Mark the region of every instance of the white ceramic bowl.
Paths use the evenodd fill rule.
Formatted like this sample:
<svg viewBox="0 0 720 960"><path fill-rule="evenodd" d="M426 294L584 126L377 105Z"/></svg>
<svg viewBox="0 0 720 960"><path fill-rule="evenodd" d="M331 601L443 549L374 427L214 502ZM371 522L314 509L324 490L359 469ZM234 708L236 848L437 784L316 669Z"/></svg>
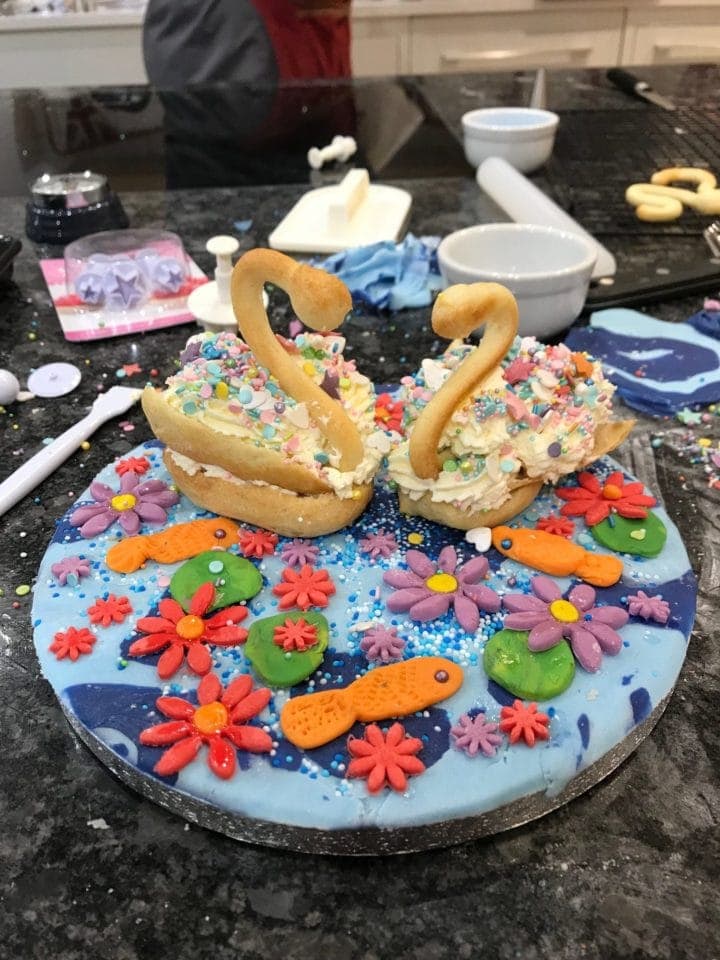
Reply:
<svg viewBox="0 0 720 960"><path fill-rule="evenodd" d="M490 281L499 283L509 288L516 298L519 309L519 331L521 335L534 335L541 339L562 331L577 318L585 301L596 256L595 251L585 239L577 235L552 227L527 224L497 223L474 226L454 232L443 239L438 248L438 259L441 272L448 284Z"/></svg>
<svg viewBox="0 0 720 960"><path fill-rule="evenodd" d="M476 168L490 156L502 157L520 172L527 173L540 168L551 156L559 118L557 114L544 110L515 107L499 107L473 110L463 115L462 121L465 155L469 163Z"/></svg>

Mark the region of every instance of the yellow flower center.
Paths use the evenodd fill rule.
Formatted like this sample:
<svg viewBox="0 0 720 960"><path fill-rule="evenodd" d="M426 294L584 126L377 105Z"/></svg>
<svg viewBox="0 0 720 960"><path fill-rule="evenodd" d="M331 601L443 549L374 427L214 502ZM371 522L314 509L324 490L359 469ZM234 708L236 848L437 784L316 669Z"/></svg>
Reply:
<svg viewBox="0 0 720 960"><path fill-rule="evenodd" d="M193 723L197 730L204 734L216 734L227 726L228 720L228 712L226 707L220 702L212 702L196 709L193 718Z"/></svg>
<svg viewBox="0 0 720 960"><path fill-rule="evenodd" d="M201 618L193 615L186 615L180 619L176 626L176 632L182 638L188 640L194 640L202 636L205 628L205 624Z"/></svg>
<svg viewBox="0 0 720 960"><path fill-rule="evenodd" d="M604 499L617 500L622 497L622 490L616 485L608 483L604 485L602 492Z"/></svg>
<svg viewBox="0 0 720 960"><path fill-rule="evenodd" d="M434 592L443 593L449 593L453 592L457 589L458 583L455 577L448 573L438 572L433 575L426 580L426 586Z"/></svg>
<svg viewBox="0 0 720 960"><path fill-rule="evenodd" d="M124 512L133 508L137 502L137 498L133 495L129 493L115 495L110 501L110 504L113 509L119 512Z"/></svg>
<svg viewBox="0 0 720 960"><path fill-rule="evenodd" d="M552 602L549 607L550 614L557 620L564 623L572 623L580 620L580 613L572 603L567 600L561 599Z"/></svg>

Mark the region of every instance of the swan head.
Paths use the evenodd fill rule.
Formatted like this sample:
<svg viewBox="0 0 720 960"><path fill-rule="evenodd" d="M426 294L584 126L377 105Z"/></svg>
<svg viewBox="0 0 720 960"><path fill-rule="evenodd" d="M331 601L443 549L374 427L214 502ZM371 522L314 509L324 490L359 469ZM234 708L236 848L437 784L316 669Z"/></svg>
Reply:
<svg viewBox="0 0 720 960"><path fill-rule="evenodd" d="M304 324L314 330L321 332L333 331L340 326L352 308L352 300L349 290L340 279L323 271L300 263L293 277L291 300L293 308Z"/></svg>

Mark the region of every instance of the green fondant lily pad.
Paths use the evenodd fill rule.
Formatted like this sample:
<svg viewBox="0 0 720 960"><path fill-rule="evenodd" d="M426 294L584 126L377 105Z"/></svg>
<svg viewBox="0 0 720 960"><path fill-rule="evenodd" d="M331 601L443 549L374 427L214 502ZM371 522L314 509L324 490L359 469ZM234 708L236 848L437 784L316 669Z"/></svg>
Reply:
<svg viewBox="0 0 720 960"><path fill-rule="evenodd" d="M188 611L191 599L196 590L204 583L211 582L215 587L215 598L210 610L220 609L252 598L261 590L263 583L261 574L250 561L227 552L212 550L200 554L183 564L174 574L170 583L170 595Z"/></svg>
<svg viewBox="0 0 720 960"><path fill-rule="evenodd" d="M329 631L327 619L320 613L313 611L290 611L254 621L250 628L244 651L258 676L269 685L279 687L288 687L300 682L310 676L321 663L328 644ZM276 627L283 626L288 619L294 622L301 620L316 627L317 642L306 651L286 651L279 645L274 642L274 632Z"/></svg>
<svg viewBox="0 0 720 960"><path fill-rule="evenodd" d="M667 532L664 524L653 512L649 511L644 519L631 519L616 515L589 528L596 541L607 548L616 552L648 557L655 557L661 552L665 544Z"/></svg>
<svg viewBox="0 0 720 960"><path fill-rule="evenodd" d="M487 643L484 652L484 668L488 676L509 692L522 699L540 701L551 699L564 691L571 684L575 671L575 660L568 644L564 639L548 650L536 653L528 649L528 631L504 629L494 635Z"/></svg>

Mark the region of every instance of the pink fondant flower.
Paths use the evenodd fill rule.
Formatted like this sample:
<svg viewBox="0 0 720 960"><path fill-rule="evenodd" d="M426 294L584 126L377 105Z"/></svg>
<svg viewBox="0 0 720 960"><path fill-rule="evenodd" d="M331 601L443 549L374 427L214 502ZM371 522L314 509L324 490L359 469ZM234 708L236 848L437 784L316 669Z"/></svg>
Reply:
<svg viewBox="0 0 720 960"><path fill-rule="evenodd" d="M179 502L179 496L168 488L166 483L158 479L151 479L141 483L135 472L129 471L121 476L119 493L97 480L90 485L90 493L96 504L78 507L70 516L72 526L79 527L81 536L91 538L100 534L118 521L124 533L133 536L138 533L142 521L154 524L164 523L167 519L167 509Z"/></svg>
<svg viewBox="0 0 720 960"><path fill-rule="evenodd" d="M142 730L139 739L142 744L150 746L171 746L154 766L155 772L162 776L171 776L194 760L203 744L209 746L208 765L214 774L223 779L229 779L236 770L237 761L234 747L254 753L268 753L272 748L272 739L266 731L246 723L263 710L271 698L271 691L265 688L252 689L253 684L251 676L243 675L231 682L224 691L215 674L207 674L197 687L198 707L183 698L170 696L160 696L156 701L157 710L170 720Z"/></svg>
<svg viewBox="0 0 720 960"><path fill-rule="evenodd" d="M670 606L668 602L664 600L659 596L653 596L647 595L643 590L638 590L635 595L630 595L626 598L629 612L632 616L637 616L645 620L653 620L662 624L666 624L670 616Z"/></svg>
<svg viewBox="0 0 720 960"><path fill-rule="evenodd" d="M494 590L481 583L490 568L486 557L475 557L458 567L456 550L451 546L445 546L440 553L436 564L424 552L408 549L406 556L409 571L396 569L388 571L383 576L384 582L397 590L387 601L388 609L394 612L408 612L411 619L422 622L434 620L444 615L452 605L457 621L466 632L473 633L479 628L480 610L494 613L500 609L500 599Z"/></svg>
<svg viewBox="0 0 720 960"><path fill-rule="evenodd" d="M392 627L388 628L380 624L368 629L360 643L360 648L366 655L369 661L386 663L402 659L405 644L405 640L398 636L396 628Z"/></svg>
<svg viewBox="0 0 720 960"><path fill-rule="evenodd" d="M291 542L284 545L281 551L281 560L287 565L292 567L297 566L310 565L314 564L317 560L320 550L319 546L307 539L295 538Z"/></svg>
<svg viewBox="0 0 720 960"><path fill-rule="evenodd" d="M375 533L370 533L359 541L359 547L361 552L369 555L373 560L379 557L386 558L390 557L398 548L397 542L392 533L387 533L382 529Z"/></svg>
<svg viewBox="0 0 720 960"><path fill-rule="evenodd" d="M639 482L625 483L622 472L616 471L610 474L604 484L591 472L584 471L578 474L578 487L556 488L556 494L567 502L563 505L560 512L564 516L584 516L587 526L593 526L603 521L613 512L627 518L646 518L648 508L656 505L656 498L643 493L643 484Z"/></svg>
<svg viewBox="0 0 720 960"><path fill-rule="evenodd" d="M451 728L450 732L456 748L464 751L473 758L480 751L486 756L491 757L495 755L497 748L502 741L502 736L497 733L498 723L487 721L483 711L472 717L466 713L460 716L456 725Z"/></svg>
<svg viewBox="0 0 720 960"><path fill-rule="evenodd" d="M628 622L628 612L616 606L594 607L596 592L588 584L579 584L572 588L565 599L556 583L548 577L536 576L531 581L532 594L511 594L503 597L503 604L511 613L505 620L505 627L517 630L529 630L528 648L533 651L542 651L553 647L564 638L568 640L579 663L588 671L595 672L600 668L603 654L614 655L620 651L623 641L616 631Z"/></svg>
<svg viewBox="0 0 720 960"><path fill-rule="evenodd" d="M58 582L61 586L67 584L73 586L77 585L81 578L90 574L90 561L84 558L77 556L70 556L52 564L51 569L52 574L57 578Z"/></svg>

